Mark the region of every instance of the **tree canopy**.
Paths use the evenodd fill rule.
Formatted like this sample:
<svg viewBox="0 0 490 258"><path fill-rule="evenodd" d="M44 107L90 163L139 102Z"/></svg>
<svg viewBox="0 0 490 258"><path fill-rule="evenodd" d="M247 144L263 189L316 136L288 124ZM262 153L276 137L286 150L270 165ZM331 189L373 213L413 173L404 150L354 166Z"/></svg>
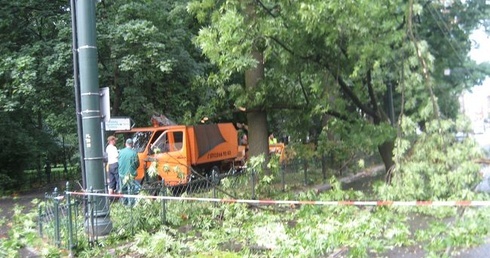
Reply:
<svg viewBox="0 0 490 258"><path fill-rule="evenodd" d="M473 43L468 39L471 31L478 27L487 25L488 8L484 1L363 1L245 1L232 0L216 2L204 0L154 1L118 1L97 2L97 39L100 86L111 89L111 116L129 116L139 125L149 125L151 114L162 113L180 123L196 123L206 116L212 121L233 121L249 124L251 147L256 154L266 151L265 138L269 131L289 136L297 143L312 142L315 146L315 155L322 158L333 155L341 159L343 150L372 152L378 150L388 171L394 165L393 152L403 118L408 116L421 131L435 118L456 118L459 110L458 97L462 91L481 83L488 72L488 64L475 64L467 55ZM74 102L70 5L64 1L39 2L22 0L14 2L3 1L0 50L1 115L8 121L16 121L21 129L17 132L22 139L31 139L24 145L33 146L30 154L17 156L29 167L40 167L48 145L56 152L61 137L76 147L76 121ZM4 138L5 144L22 141ZM5 123L5 130L13 125Z"/></svg>
<svg viewBox="0 0 490 258"><path fill-rule="evenodd" d="M291 139L289 146L300 159L320 159L323 164L348 161L351 154L361 152L369 156L378 152L385 167L387 183L372 187L377 200L470 200L479 197L473 190L479 179L479 166L474 160L483 156L481 148L472 140L455 141L454 131L469 132L468 123L461 115L458 99L462 92L482 83L490 71L489 63L477 64L467 56L473 44L469 36L474 29L489 25L487 0L430 1L402 0L369 1L283 0L160 0L96 1L98 65L100 86L109 88L111 95L111 116L131 117L138 126L149 125L152 114L164 114L180 124L229 121L248 125L252 168L266 168L260 155L267 151L267 135L269 131ZM180 255L202 254L203 246L210 253L232 243L228 239L233 235L237 243L261 243L274 236L279 248L264 251L273 256L323 255L333 252L333 248L350 248L351 255L367 256L370 250L412 244L413 237L430 245L441 255L451 247L476 242L472 235L487 233L487 227L478 227L478 222L488 220L484 209L470 211L466 232L457 220L450 231L437 225L415 237L406 223L407 216L392 209L302 205L275 210L255 209L236 203L224 208L211 205L184 206L185 202L171 202L168 224L162 227L159 220L162 203L140 201L139 220L128 217L127 209L121 210L119 215L132 226L137 225L141 233L135 237L132 230L121 230L115 234L138 239L143 254L148 254L147 243L158 257L163 252ZM36 169L40 173L43 160L59 157L66 144L76 146L77 140L72 54L70 5L64 1L3 0L0 23L0 145L0 189L20 187L25 169ZM367 197L361 192L343 191L339 181L332 180L333 190L326 193L280 193L284 199L351 201ZM272 177L265 175L256 186L253 178L237 177L239 184L270 195ZM225 190L240 191L227 177L222 183ZM151 224L152 228L146 232L142 226ZM444 210L432 210L427 213L444 213ZM247 198L244 193L236 193L241 199ZM118 209L112 209L111 216L117 215ZM281 232L269 230L268 224ZM289 234L295 237L278 239ZM389 225L380 230L379 224Z"/></svg>
<svg viewBox="0 0 490 258"><path fill-rule="evenodd" d="M365 1L313 1L301 2L279 1L235 1L229 0L213 6L207 1L194 1L189 8L199 20L210 23L201 29L196 39L203 52L220 70L210 78L219 92L226 92L237 106L261 108L267 111L274 127L303 140L307 135L316 143L324 146L334 139L340 139L361 148L369 149L378 148L387 170L393 166L394 127L403 115L412 116L423 130L426 121L438 117L456 118L458 109L458 96L465 89L479 84L488 72L483 66L478 66L467 57L470 47L469 34L484 18L486 6L482 1L455 1L448 5L438 2L390 1L379 2ZM233 75L259 65L253 52L257 49L263 50L265 75L258 88L250 89L235 81ZM451 68L457 72L449 76L444 76L443 70ZM253 21L249 23L250 7L255 10ZM432 116L427 116L426 106L433 107Z"/></svg>

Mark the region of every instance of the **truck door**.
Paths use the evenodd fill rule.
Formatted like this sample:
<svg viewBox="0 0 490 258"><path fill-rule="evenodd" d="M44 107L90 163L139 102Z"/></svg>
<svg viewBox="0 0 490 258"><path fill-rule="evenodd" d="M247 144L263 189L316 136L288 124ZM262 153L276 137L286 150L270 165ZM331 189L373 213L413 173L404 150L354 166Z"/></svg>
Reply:
<svg viewBox="0 0 490 258"><path fill-rule="evenodd" d="M166 185L173 186L187 183L190 177L190 172L187 154L184 129L169 129L162 133L158 138L151 146L151 151L153 154L154 159L157 163L157 171L160 177L162 177L165 181Z"/></svg>

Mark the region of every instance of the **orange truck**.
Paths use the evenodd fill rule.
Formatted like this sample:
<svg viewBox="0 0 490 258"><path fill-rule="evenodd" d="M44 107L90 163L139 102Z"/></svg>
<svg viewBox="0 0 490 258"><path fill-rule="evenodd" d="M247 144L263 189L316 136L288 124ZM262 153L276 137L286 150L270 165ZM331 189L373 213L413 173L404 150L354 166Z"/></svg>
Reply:
<svg viewBox="0 0 490 258"><path fill-rule="evenodd" d="M136 128L129 130L116 132L117 136L123 135L124 140L130 137L133 141L133 147L138 153L140 165L137 171L136 179L142 183L145 177L163 179L167 186L178 186L187 184L195 178L195 173L204 176L219 178L219 174L240 172L245 161L245 146L238 144L238 132L232 123L218 123L187 126L183 125L173 125ZM284 144L270 145L270 151L276 153L283 154Z"/></svg>

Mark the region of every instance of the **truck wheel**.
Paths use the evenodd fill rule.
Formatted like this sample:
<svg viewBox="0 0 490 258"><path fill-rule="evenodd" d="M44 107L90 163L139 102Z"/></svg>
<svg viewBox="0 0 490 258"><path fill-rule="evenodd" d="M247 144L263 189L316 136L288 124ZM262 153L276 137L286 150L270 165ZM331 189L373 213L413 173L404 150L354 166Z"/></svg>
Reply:
<svg viewBox="0 0 490 258"><path fill-rule="evenodd" d="M220 172L218 167L217 166L213 166L211 170L209 176L210 174L210 181L214 184L212 185L217 185L219 184L221 179L220 176Z"/></svg>

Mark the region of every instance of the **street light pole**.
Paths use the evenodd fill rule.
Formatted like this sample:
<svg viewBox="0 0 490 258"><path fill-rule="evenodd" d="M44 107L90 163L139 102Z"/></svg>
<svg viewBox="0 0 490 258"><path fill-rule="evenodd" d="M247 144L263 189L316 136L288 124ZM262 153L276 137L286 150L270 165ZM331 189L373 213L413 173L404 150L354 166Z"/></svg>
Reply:
<svg viewBox="0 0 490 258"><path fill-rule="evenodd" d="M103 158L103 145L101 127L100 97L98 79L98 66L96 40L95 8L96 0L76 0L76 19L79 68L81 111L84 154L84 161L86 173L86 187L96 193L105 193L105 188ZM95 196L89 204L90 209L86 214L86 219L85 223L86 231L95 236L101 236L109 234L112 229L112 223L110 220L108 202L106 197Z"/></svg>
<svg viewBox="0 0 490 258"><path fill-rule="evenodd" d="M78 61L78 56L77 35L75 5L75 0L70 0L70 4L72 21L71 23L72 27L72 48L73 62L74 84L74 90L76 110L77 124L77 130L79 146L80 155L80 166L82 177L82 185L85 189L86 185L85 170L83 145L83 141L82 134L83 136L82 128L80 96L79 74Z"/></svg>

